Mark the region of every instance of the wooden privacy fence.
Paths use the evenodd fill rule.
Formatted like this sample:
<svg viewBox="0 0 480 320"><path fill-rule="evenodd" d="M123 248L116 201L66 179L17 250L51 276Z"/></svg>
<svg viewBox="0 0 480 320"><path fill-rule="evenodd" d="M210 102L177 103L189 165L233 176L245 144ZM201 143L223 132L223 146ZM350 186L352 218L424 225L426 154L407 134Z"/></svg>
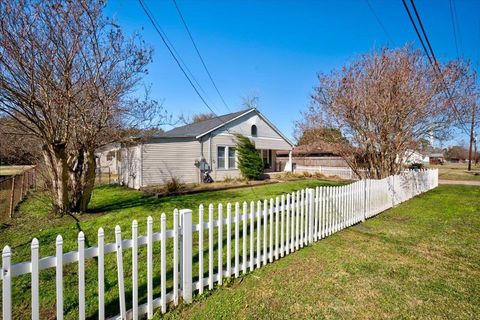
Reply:
<svg viewBox="0 0 480 320"><path fill-rule="evenodd" d="M132 221L130 238L125 239L119 226L115 227L115 242L105 244L105 235L102 227L98 231L97 246L86 248L84 232L80 232L77 239L78 247L76 251L64 252L62 235L57 235L55 255L41 258L39 253L40 245L36 238L31 243L31 260L11 265L12 251L8 245L3 249L1 274L2 282L2 307L3 319L10 319L16 314L12 307L12 279L22 275L31 275L31 318L37 320L40 316L40 272L47 269L54 269L56 274L47 280L54 283L56 295L56 319L73 316L64 310L64 269L67 265L76 264L77 302L75 315L82 319L87 317L133 319L145 316L150 320L158 307L162 313L166 312L168 304L178 305L181 298L184 303L190 303L195 292L202 294L205 289L210 290L217 284L221 285L225 279L250 272L341 230L364 220L430 189L438 186L438 170L425 170L407 172L380 180L363 180L342 186L325 186L301 190L268 200L239 204L219 204L216 208L211 204L206 208L201 205L198 209L198 223L194 223L191 209L175 210L173 214L173 229L167 229L167 218L165 214L160 215L160 229L154 232L154 219L149 216L145 235L139 235L137 220ZM115 310L106 311L105 268L111 266L105 263L107 254L115 255L115 259L110 259L116 272ZM85 265L88 259L96 259L98 265L96 278L86 282ZM143 279L139 279L139 249L145 247L147 272ZM86 314L86 286L90 286L89 294L96 293L94 313ZM140 302L139 289L146 281L146 298ZM131 256L131 265L123 263L127 254ZM154 261L159 262L158 275L154 270ZM159 277L158 287L154 286L154 278ZM126 288L126 280L131 277L130 286Z"/></svg>
<svg viewBox="0 0 480 320"><path fill-rule="evenodd" d="M30 189L35 187L36 175L35 167L32 167L19 174L0 177L0 222L6 222L12 218L16 207L26 196Z"/></svg>

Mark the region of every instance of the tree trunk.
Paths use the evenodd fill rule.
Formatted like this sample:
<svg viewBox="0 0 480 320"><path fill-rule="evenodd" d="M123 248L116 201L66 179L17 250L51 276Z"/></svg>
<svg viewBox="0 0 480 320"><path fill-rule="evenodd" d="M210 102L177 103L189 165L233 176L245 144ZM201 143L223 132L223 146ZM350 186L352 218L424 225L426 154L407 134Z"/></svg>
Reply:
<svg viewBox="0 0 480 320"><path fill-rule="evenodd" d="M70 212L70 207L68 187L68 168L66 148L65 144L58 143L60 144L49 144L43 146L42 150L48 172L51 178L51 190L53 209L54 213L58 216L62 216Z"/></svg>
<svg viewBox="0 0 480 320"><path fill-rule="evenodd" d="M90 202L95 180L95 159L94 152L90 150L79 150L75 165L70 176L73 191L72 194L72 211L77 212L87 212L89 202Z"/></svg>

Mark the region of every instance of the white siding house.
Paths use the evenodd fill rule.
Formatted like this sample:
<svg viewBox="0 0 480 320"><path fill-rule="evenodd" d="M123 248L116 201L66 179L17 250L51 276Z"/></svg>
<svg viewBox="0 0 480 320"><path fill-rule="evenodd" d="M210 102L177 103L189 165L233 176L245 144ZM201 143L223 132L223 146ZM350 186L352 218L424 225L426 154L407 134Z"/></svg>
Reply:
<svg viewBox="0 0 480 320"><path fill-rule="evenodd" d="M143 187L162 184L174 177L185 183L201 183L204 171L208 173L214 181L221 181L227 178L233 178L240 177L240 172L237 167L234 134L239 133L248 137L255 142L256 147L261 153L264 160L266 172L275 171L275 159L277 150L292 151L293 145L281 132L256 109L248 109L196 123L175 128L147 141L128 148L122 148L119 167L120 171L120 183L136 189ZM287 165L286 170L292 170Z"/></svg>

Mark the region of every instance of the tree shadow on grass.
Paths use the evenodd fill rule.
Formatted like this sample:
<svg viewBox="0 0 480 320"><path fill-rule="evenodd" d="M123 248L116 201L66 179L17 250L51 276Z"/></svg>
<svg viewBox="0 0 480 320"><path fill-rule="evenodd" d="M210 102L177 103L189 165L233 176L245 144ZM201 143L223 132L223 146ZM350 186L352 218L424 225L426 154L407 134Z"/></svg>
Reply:
<svg viewBox="0 0 480 320"><path fill-rule="evenodd" d="M221 203L226 203L226 201L218 201L227 197L230 199L232 204L236 201L240 202L245 195L245 193L241 191L237 191L229 190L228 193L224 191L208 191L194 194L178 195L174 195L159 197L145 194L140 192L133 196L126 193L123 195L113 195L106 200L102 199L101 203L92 207L92 208L87 211L87 214L91 214L106 213L131 208L141 208L145 210L152 209L150 210L161 208L163 204L171 208L174 207L179 209L184 208L196 209L201 202L207 207L210 203L216 204ZM98 192L107 193L113 188L111 187L101 187L96 190ZM262 200L259 196L256 200ZM121 187L113 187L117 189Z"/></svg>

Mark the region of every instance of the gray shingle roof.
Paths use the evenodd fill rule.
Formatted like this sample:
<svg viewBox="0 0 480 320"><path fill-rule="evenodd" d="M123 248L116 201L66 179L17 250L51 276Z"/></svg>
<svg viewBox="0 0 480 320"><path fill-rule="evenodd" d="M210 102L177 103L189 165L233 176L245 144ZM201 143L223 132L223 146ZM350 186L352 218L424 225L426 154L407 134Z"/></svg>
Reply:
<svg viewBox="0 0 480 320"><path fill-rule="evenodd" d="M209 119L196 123L194 123L174 128L159 135L159 137L196 137L213 129L219 126L224 123L228 122L241 115L253 109L249 109L241 111L219 116L215 118Z"/></svg>

